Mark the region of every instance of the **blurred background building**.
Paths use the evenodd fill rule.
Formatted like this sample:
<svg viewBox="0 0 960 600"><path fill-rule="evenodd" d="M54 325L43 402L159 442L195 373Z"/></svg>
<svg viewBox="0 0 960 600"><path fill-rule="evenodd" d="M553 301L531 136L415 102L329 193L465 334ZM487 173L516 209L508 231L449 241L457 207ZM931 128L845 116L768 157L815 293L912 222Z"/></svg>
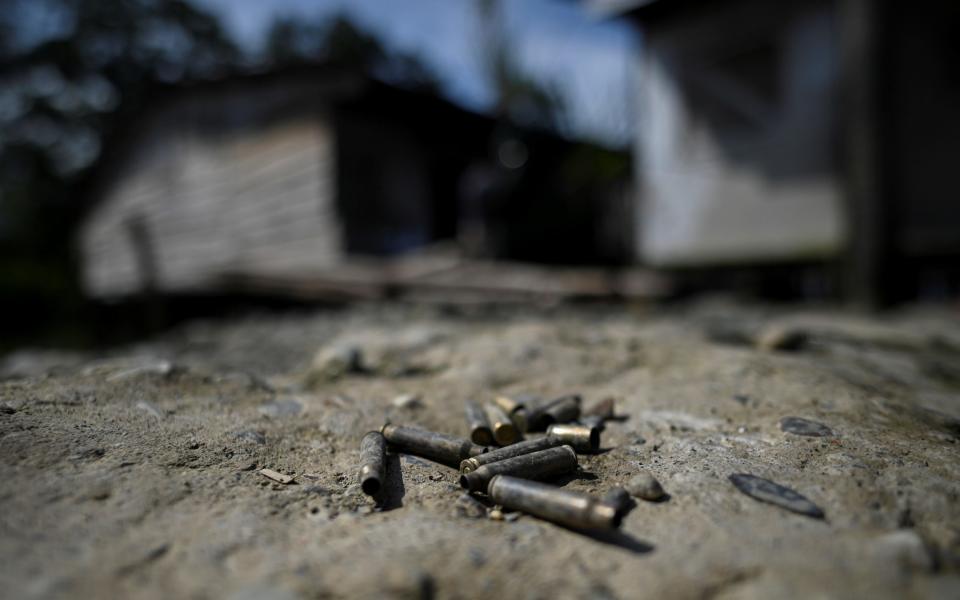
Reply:
<svg viewBox="0 0 960 600"><path fill-rule="evenodd" d="M960 211L950 181L960 127L956 70L958 9L938 1L798 0L772 4L758 0L525 0L412 0L402 6L366 0L260 2L212 0L8 0L0 13L0 296L7 345L46 339L86 344L204 310L218 312L239 298L261 302L470 294L496 299L512 298L653 298L712 290L729 290L780 299L852 300L864 307L920 299L953 299L960 289Z"/></svg>
<svg viewBox="0 0 960 600"><path fill-rule="evenodd" d="M784 288L791 293L805 290L873 305L918 298L956 296L960 263L960 210L951 171L960 155L960 88L957 68L960 49L955 35L960 19L957 4L937 1L799 0L772 3L759 0L595 0L592 5L604 14L628 17L645 33L638 66L634 154L638 184L637 256L647 264L660 267L711 268L715 275L752 266L776 286L785 283L769 265L795 265L806 284Z"/></svg>

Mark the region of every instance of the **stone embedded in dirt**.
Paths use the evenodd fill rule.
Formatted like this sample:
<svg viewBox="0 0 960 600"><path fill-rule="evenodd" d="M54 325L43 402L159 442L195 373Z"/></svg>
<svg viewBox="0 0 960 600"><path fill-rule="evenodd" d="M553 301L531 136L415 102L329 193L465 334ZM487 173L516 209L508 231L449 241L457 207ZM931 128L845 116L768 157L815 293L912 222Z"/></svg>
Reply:
<svg viewBox="0 0 960 600"><path fill-rule="evenodd" d="M780 427L782 431L797 435L813 437L824 437L834 435L831 429L825 425L818 422L799 417L784 417L780 422Z"/></svg>
<svg viewBox="0 0 960 600"><path fill-rule="evenodd" d="M757 335L755 339L755 345L757 349L768 352L773 351L796 351L801 349L807 344L809 336L805 331L792 327L775 324L763 328Z"/></svg>
<svg viewBox="0 0 960 600"><path fill-rule="evenodd" d="M649 501L655 501L664 497L665 493L661 485L653 475L646 471L641 471L628 482L624 487L630 495L639 498Z"/></svg>
<svg viewBox="0 0 960 600"><path fill-rule="evenodd" d="M303 408L302 404L297 400L290 398L283 398L264 404L259 407L259 412L264 415L273 418L294 416L300 413Z"/></svg>
<svg viewBox="0 0 960 600"><path fill-rule="evenodd" d="M729 479L739 491L759 501L776 505L796 513L820 519L824 518L824 512L811 501L796 491L766 479L749 474L738 473L730 475Z"/></svg>
<svg viewBox="0 0 960 600"><path fill-rule="evenodd" d="M936 568L936 560L928 546L914 529L901 529L880 535L872 542L871 553L879 557L888 564L904 569L931 572Z"/></svg>

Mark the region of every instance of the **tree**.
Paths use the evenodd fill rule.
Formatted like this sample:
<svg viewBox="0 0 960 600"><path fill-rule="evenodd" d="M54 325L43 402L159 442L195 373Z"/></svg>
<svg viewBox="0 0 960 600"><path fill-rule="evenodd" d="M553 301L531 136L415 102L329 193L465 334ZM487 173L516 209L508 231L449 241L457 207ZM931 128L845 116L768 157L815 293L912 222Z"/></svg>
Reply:
<svg viewBox="0 0 960 600"><path fill-rule="evenodd" d="M402 87L436 93L440 87L436 77L417 55L386 48L374 34L364 29L345 16L337 15L324 22L308 22L286 18L275 21L268 32L266 46L266 61L275 65L298 62L324 62L345 65Z"/></svg>
<svg viewBox="0 0 960 600"><path fill-rule="evenodd" d="M495 113L499 116L556 130L563 126L564 110L560 95L554 83L537 80L524 71L516 60L516 47L508 37L502 18L502 11L498 0L481 0L479 4L481 23L481 33L484 43L481 59L490 84L495 94Z"/></svg>
<svg viewBox="0 0 960 600"><path fill-rule="evenodd" d="M234 67L241 56L215 19L184 0L6 0L0 23L0 221L0 298L27 298L26 306L37 307L36 297L60 308L76 293L70 261L70 236L81 210L76 193L77 186L99 156L104 138L111 134L123 115L140 109L154 84L216 76ZM23 319L5 309L0 312L23 323Z"/></svg>

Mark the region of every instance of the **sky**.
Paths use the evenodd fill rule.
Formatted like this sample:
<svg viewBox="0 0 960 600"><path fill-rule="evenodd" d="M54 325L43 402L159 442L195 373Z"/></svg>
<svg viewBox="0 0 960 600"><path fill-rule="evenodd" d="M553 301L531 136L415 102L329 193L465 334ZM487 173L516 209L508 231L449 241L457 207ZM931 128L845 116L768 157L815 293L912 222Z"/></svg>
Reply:
<svg viewBox="0 0 960 600"><path fill-rule="evenodd" d="M535 78L555 82L568 109L569 136L621 146L628 144L632 128L630 97L633 84L631 65L638 47L636 34L627 23L601 19L589 14L577 0L506 0L501 2L506 29L517 50L517 61ZM340 12L377 35L387 47L415 53L438 74L448 98L468 108L481 111L489 107L493 97L483 75L480 58L481 38L476 0L250 0L193 0L196 4L219 16L230 33L246 48L259 48L270 24L277 17L298 17L318 20Z"/></svg>

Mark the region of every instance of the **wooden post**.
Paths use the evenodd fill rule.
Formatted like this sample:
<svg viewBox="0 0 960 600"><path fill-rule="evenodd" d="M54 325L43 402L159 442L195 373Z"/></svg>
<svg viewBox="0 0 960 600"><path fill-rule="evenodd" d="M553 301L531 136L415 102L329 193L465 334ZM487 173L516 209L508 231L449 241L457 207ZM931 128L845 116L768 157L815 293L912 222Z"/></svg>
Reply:
<svg viewBox="0 0 960 600"><path fill-rule="evenodd" d="M889 210L890 206L889 187L883 185L882 148L885 126L882 112L882 3L874 0L840 0L838 26L841 43L842 104L841 108L843 185L847 211L848 243L842 266L844 296L847 301L860 308L877 308L889 299L886 286L890 278L890 259Z"/></svg>

